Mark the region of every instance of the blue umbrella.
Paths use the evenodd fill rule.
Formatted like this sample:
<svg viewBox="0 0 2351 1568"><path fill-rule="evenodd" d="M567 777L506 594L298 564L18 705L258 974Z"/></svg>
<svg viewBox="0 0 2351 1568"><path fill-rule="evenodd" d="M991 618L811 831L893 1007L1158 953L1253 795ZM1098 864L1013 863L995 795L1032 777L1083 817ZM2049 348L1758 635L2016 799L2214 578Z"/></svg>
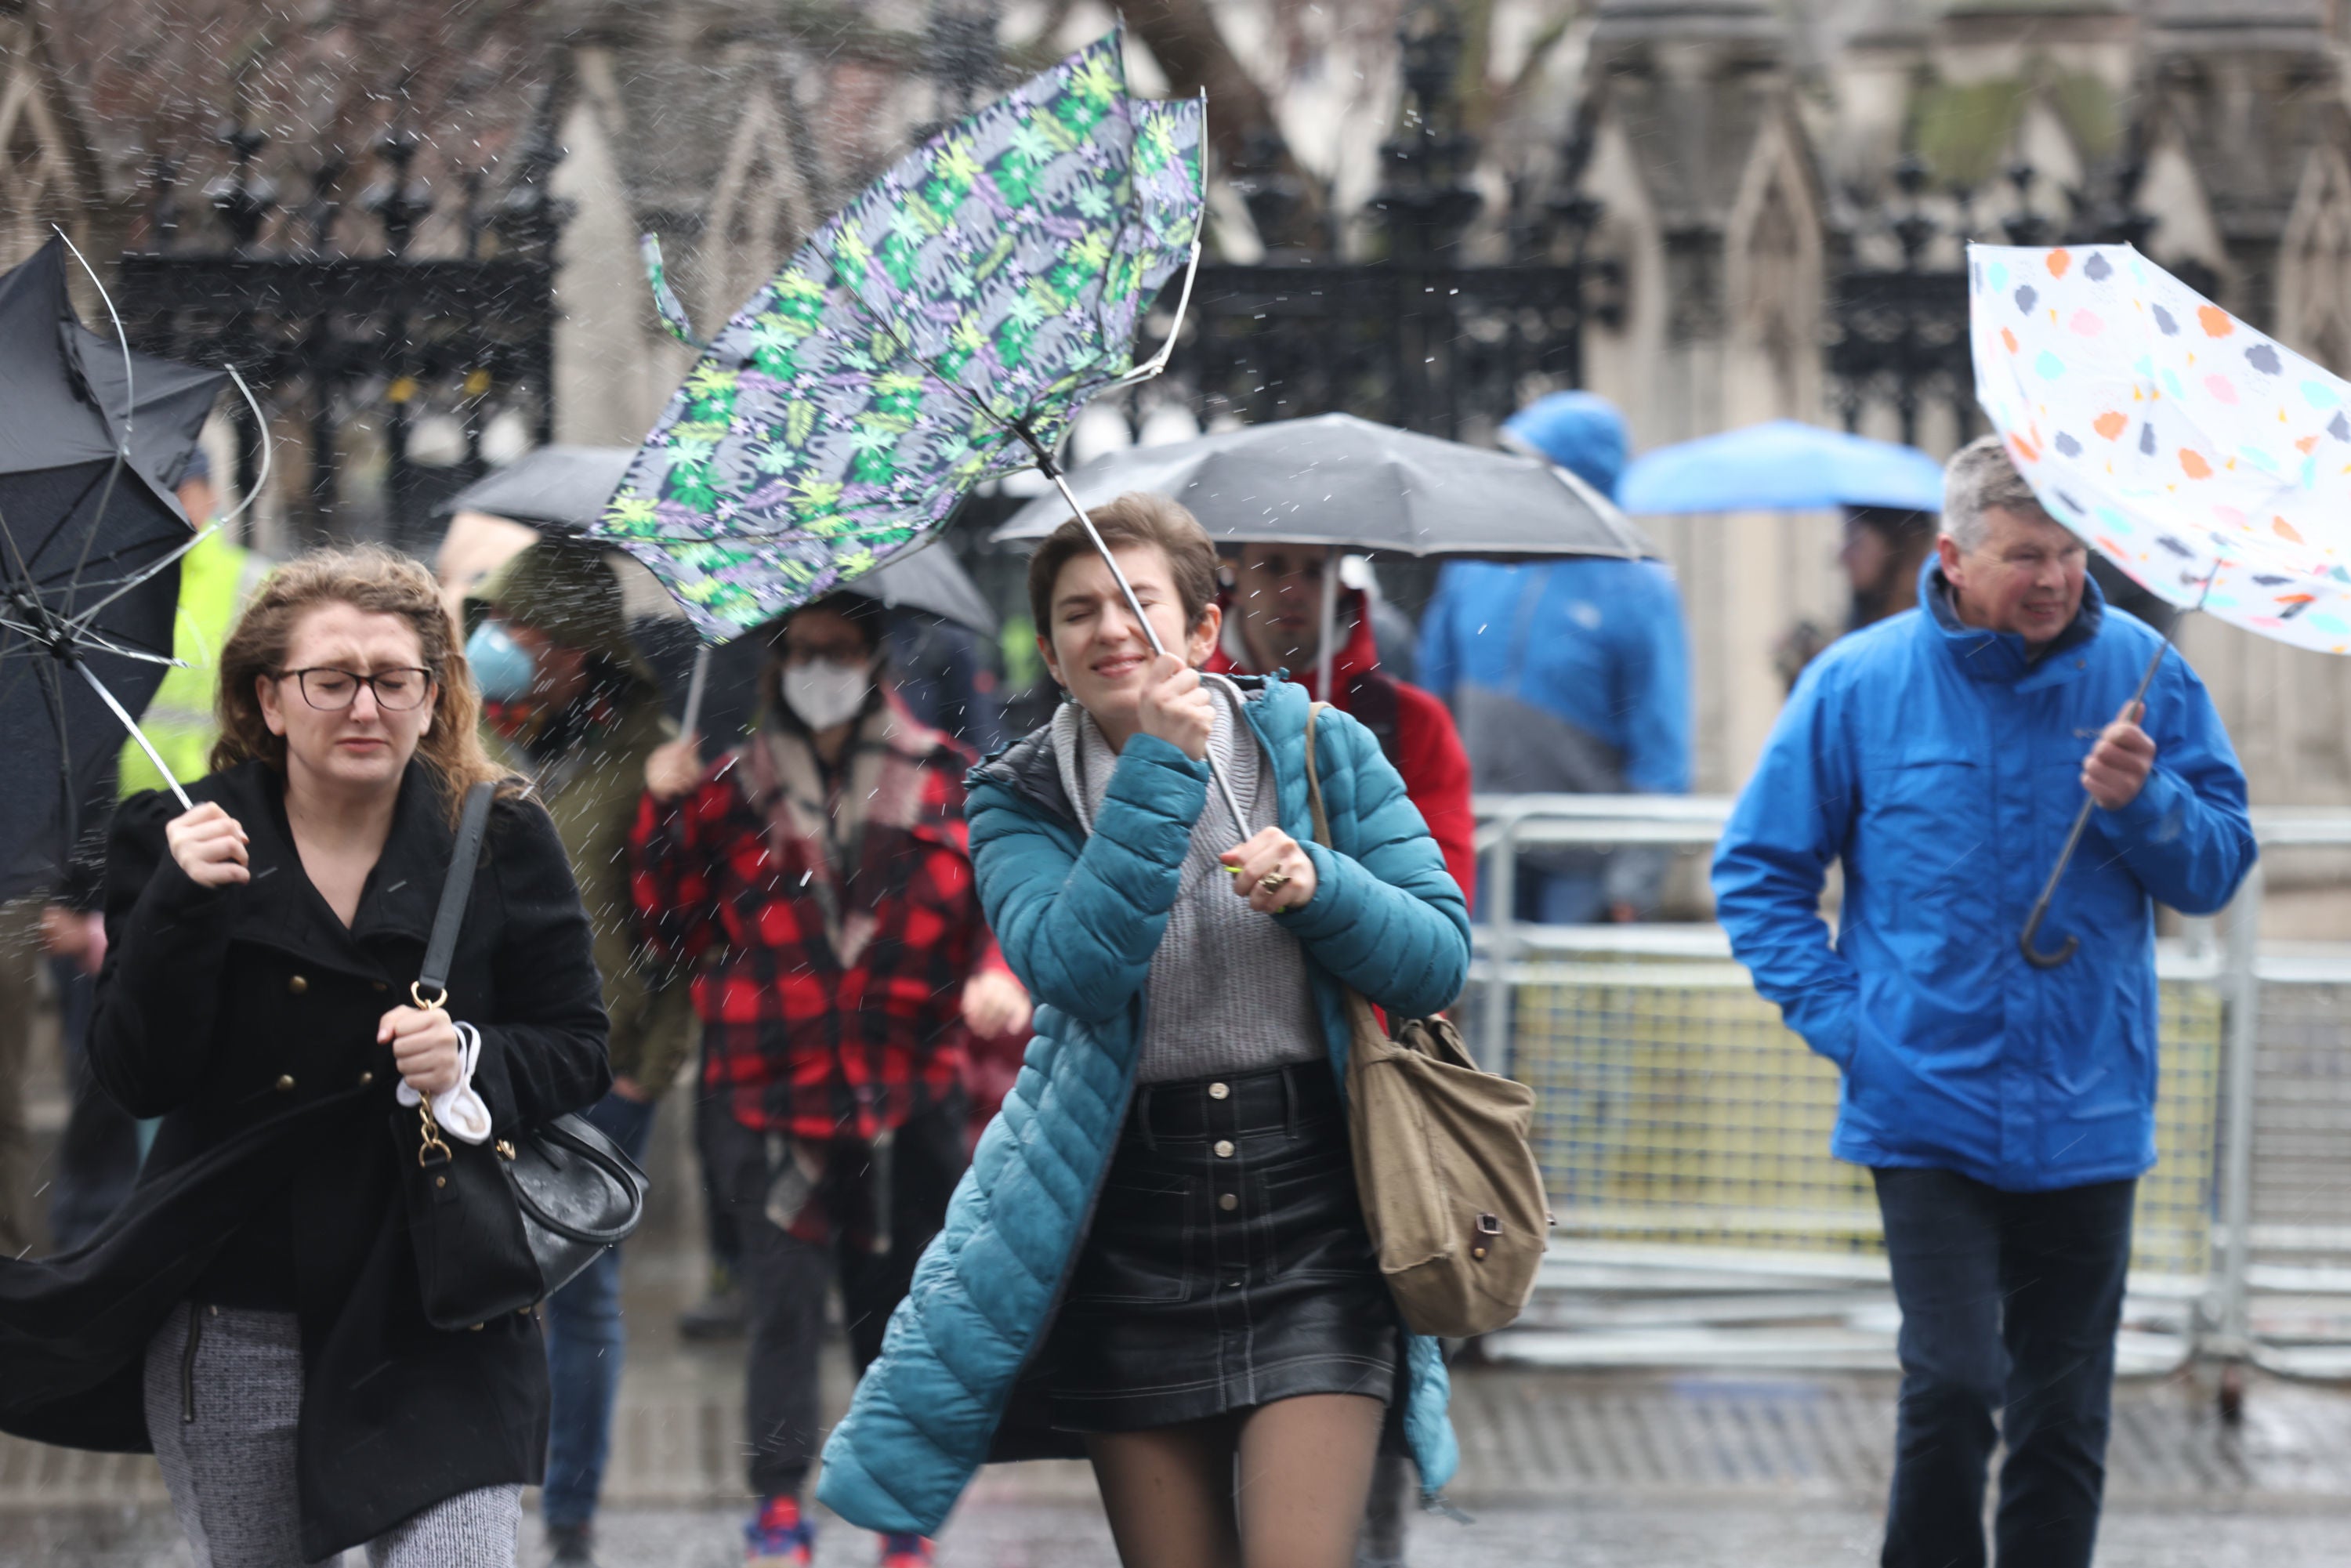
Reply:
<svg viewBox="0 0 2351 1568"><path fill-rule="evenodd" d="M1622 476L1617 496L1624 511L1634 514L1824 509L1845 506L1867 506L1939 513L1942 498L1942 465L1917 449L1789 420L1777 420L1660 448L1634 461Z"/></svg>

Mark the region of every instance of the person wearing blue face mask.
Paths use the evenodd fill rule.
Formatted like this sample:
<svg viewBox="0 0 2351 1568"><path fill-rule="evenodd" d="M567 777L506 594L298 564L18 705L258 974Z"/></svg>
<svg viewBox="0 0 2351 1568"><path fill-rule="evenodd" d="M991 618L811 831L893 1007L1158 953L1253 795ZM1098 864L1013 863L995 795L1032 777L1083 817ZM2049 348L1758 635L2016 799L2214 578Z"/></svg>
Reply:
<svg viewBox="0 0 2351 1568"><path fill-rule="evenodd" d="M594 956L611 1023L611 1092L587 1114L629 1154L642 1162L660 1093L675 1079L692 1046L694 1018L687 985L647 956L637 941L626 852L647 758L674 734L649 667L626 634L620 583L599 553L578 546L546 540L524 549L469 597L467 657L484 700L484 740L496 760L531 779L562 840L594 930ZM592 1562L591 1533L624 1350L616 1249L549 1300L545 1319L551 1385L549 1456L541 1507L554 1563L570 1567Z"/></svg>

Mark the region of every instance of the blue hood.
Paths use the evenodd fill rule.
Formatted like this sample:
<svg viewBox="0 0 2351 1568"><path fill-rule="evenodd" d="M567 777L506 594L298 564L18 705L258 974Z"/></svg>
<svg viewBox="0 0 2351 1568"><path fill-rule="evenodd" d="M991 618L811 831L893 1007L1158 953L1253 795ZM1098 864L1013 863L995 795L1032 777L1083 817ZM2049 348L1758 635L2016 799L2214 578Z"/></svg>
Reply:
<svg viewBox="0 0 2351 1568"><path fill-rule="evenodd" d="M1511 417L1503 426L1503 432L1579 477L1613 500L1626 461L1627 441L1625 419L1614 404L1604 397L1587 392L1562 392L1542 396Z"/></svg>

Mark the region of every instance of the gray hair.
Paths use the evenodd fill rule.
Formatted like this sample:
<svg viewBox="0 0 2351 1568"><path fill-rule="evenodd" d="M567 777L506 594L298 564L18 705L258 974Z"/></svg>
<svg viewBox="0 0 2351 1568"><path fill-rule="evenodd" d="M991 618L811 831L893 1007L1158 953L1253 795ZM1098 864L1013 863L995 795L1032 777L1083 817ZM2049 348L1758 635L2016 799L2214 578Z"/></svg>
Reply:
<svg viewBox="0 0 2351 1568"><path fill-rule="evenodd" d="M1976 551L1987 541L1988 527L1983 513L1995 507L2029 518L2048 517L2032 488L2014 466L2001 437L1995 434L1980 437L1957 452L1946 466L1940 530L1964 551Z"/></svg>

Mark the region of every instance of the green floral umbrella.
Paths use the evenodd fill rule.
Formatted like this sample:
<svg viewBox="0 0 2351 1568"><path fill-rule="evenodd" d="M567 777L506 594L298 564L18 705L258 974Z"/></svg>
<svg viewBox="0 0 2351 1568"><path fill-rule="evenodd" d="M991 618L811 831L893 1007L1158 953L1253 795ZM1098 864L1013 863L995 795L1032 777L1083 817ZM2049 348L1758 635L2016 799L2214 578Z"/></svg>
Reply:
<svg viewBox="0 0 2351 1568"><path fill-rule="evenodd" d="M1196 261L1203 200L1201 101L1140 101L1126 93L1119 35L1113 33L925 142L822 227L705 348L591 531L632 552L668 585L706 638L720 642L841 586L930 538L974 485L1030 465L1044 466L1070 421L1091 395L1158 371L1166 351L1138 370L1131 351L1141 310L1176 269ZM695 340L648 246L657 306L678 336Z"/></svg>

